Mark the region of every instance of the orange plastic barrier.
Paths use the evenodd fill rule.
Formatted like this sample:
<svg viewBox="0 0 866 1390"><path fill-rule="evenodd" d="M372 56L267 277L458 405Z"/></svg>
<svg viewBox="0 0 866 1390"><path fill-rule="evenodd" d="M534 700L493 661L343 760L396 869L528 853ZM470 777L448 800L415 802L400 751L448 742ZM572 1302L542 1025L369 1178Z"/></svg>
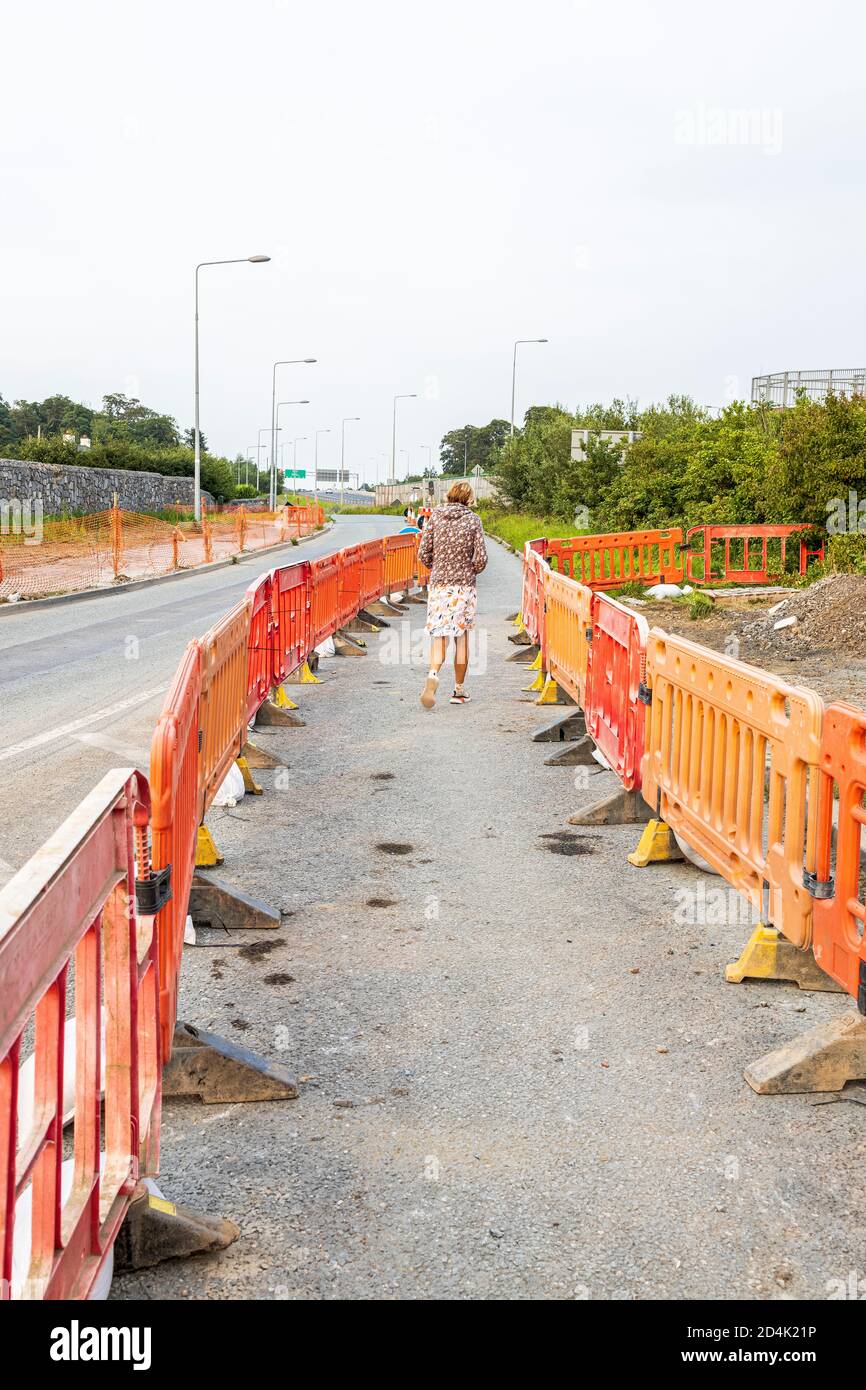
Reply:
<svg viewBox="0 0 866 1390"><path fill-rule="evenodd" d="M547 567L545 560L547 542L543 539L526 542L523 560L523 582L521 606L521 616L524 627L531 641L537 645L541 646L544 609L544 577Z"/></svg>
<svg viewBox="0 0 866 1390"><path fill-rule="evenodd" d="M418 538L415 534L408 533L388 536L384 541L384 582L383 593L401 592L412 587L415 574L415 560Z"/></svg>
<svg viewBox="0 0 866 1390"><path fill-rule="evenodd" d="M688 529L684 546L687 578L693 583L732 582L742 584L770 584L782 577L786 570L786 543L793 536L810 529L806 524L785 525L718 525L696 526ZM807 552L805 544L801 540L797 572L805 573L807 553L823 556L823 546L817 551ZM742 564L732 560L731 549L732 541L738 547L742 544ZM768 545L774 541L778 542L778 560L771 562ZM704 542L698 548L696 539L700 533Z"/></svg>
<svg viewBox="0 0 866 1390"><path fill-rule="evenodd" d="M235 758L241 753L246 727L248 663L248 640L250 628L250 600L245 597L201 638L201 725L202 735L199 766L200 821L204 817L216 791Z"/></svg>
<svg viewBox="0 0 866 1390"><path fill-rule="evenodd" d="M272 574L266 574L247 588L247 596L250 606L250 623L248 641L248 659L246 705L246 720L249 724L268 695L271 686L273 665L271 625L273 620L272 609Z"/></svg>
<svg viewBox="0 0 866 1390"><path fill-rule="evenodd" d="M308 561L274 570L271 576L272 619L271 624L271 686L277 686L300 666L310 651L310 565Z"/></svg>
<svg viewBox="0 0 866 1390"><path fill-rule="evenodd" d="M821 820L816 877L814 882L813 951L817 964L856 1000L861 1013L866 1014L866 910L861 882L861 834L866 821L866 712L841 701L826 708L820 755L821 775ZM838 819L835 852L835 875L832 871L833 785L838 789Z"/></svg>
<svg viewBox="0 0 866 1390"><path fill-rule="evenodd" d="M339 551L310 563L310 626L309 649L311 651L336 631L338 624L339 586Z"/></svg>
<svg viewBox="0 0 866 1390"><path fill-rule="evenodd" d="M681 528L583 536L566 539L550 539L547 543L547 558L559 571L594 589L610 589L629 582L637 582L647 586L661 582L680 583L684 577L683 562L679 552L683 539Z"/></svg>
<svg viewBox="0 0 866 1390"><path fill-rule="evenodd" d="M360 598L362 582L362 547L358 545L345 548L339 552L339 570L337 616L337 626L341 627L348 623L357 615L360 605Z"/></svg>
<svg viewBox="0 0 866 1390"><path fill-rule="evenodd" d="M361 544L359 548L361 552L361 579L359 607L363 608L382 596L384 585L384 551L382 541L378 540Z"/></svg>
<svg viewBox="0 0 866 1390"><path fill-rule="evenodd" d="M147 783L139 773L110 771L0 895L0 1299L86 1299L114 1242L140 1176L158 1171L160 1084L156 934L152 918L139 917L134 909L136 871L133 844L139 842L139 874L150 873L144 864L149 803ZM22 1041L34 1019L32 1092L23 1095ZM70 1160L64 1163L64 1116L70 1092L74 1094L74 1133ZM16 1221L29 1197L31 1234L27 1259L26 1218L21 1221L18 1260L14 1260ZM19 1115L29 1112L29 1127L19 1134ZM67 1053L74 1037L74 1078ZM99 1103L104 1088L104 1126ZM16 1264L27 1272L16 1279ZM104 1070L101 1035L104 1027Z"/></svg>
<svg viewBox="0 0 866 1390"><path fill-rule="evenodd" d="M549 675L584 708L585 702L587 674L590 655L589 633L592 619L592 591L587 587L561 574L547 570L544 576L544 601L545 605L543 661Z"/></svg>
<svg viewBox="0 0 866 1390"><path fill-rule="evenodd" d="M649 630L646 620L603 594L592 595L592 623L591 652L588 664L585 707L586 725L589 733L627 790L639 788L641 780L641 761L644 749L645 712L648 693L644 684L647 639Z"/></svg>
<svg viewBox="0 0 866 1390"><path fill-rule="evenodd" d="M201 649L196 640L188 646L168 692L152 738L150 762L150 784L152 803L152 859L155 873L171 871L171 898L160 910L157 918L160 976L160 1019L163 1062L170 1059L177 1012L177 994L185 924L195 862L197 830L200 818L198 748L201 681Z"/></svg>
<svg viewBox="0 0 866 1390"><path fill-rule="evenodd" d="M821 745L823 703L816 692L788 685L777 677L653 628L647 642L647 679L652 695L642 770L642 794L656 816L669 824L762 914L762 920L777 927L795 946L806 947L811 941L813 900L804 883L804 874L815 875L819 821L816 777Z"/></svg>

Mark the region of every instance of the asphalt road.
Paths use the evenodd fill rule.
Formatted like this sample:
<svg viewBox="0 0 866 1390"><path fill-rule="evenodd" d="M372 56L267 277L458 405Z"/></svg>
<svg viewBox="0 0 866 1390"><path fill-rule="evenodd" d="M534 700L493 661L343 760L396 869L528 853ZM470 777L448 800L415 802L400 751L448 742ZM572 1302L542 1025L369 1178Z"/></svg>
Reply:
<svg viewBox="0 0 866 1390"><path fill-rule="evenodd" d="M166 690L184 647L232 606L263 569L316 556L401 529L399 517L340 516L332 530L300 545L246 557L236 565L205 573L185 574L156 586L125 590L77 602L0 614L0 701L2 705L2 744L0 748L0 883L1 887L109 769L118 765L148 769L150 736Z"/></svg>

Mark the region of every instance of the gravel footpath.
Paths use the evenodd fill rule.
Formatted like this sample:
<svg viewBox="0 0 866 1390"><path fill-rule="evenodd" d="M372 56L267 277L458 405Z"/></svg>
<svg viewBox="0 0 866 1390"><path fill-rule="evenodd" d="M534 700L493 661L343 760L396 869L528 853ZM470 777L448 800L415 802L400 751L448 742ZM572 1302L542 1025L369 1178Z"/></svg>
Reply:
<svg viewBox="0 0 866 1390"><path fill-rule="evenodd" d="M237 1221L243 1234L228 1251L115 1278L113 1298L826 1298L832 1280L863 1273L862 1212L866 1203L866 1112L858 1103L753 1095L741 1076L747 1062L850 1005L839 996L802 994L791 985L725 985L722 971L749 935L749 924L678 925L682 906L720 885L684 863L636 869L626 863L638 827L569 829L567 815L613 788L611 774L542 765L551 748L529 737L556 712L533 705L525 667L509 663L507 615L519 601L519 561L492 544L489 567L479 582L479 644L483 668L470 671L471 705L450 707L448 672L435 711L419 707L424 659L410 661L407 621L368 639L368 657L323 660L324 685L297 688L307 728L258 733L256 741L286 760L290 775L259 773L266 794L208 818L227 863L221 875L286 912L280 931L227 938L208 931L184 953L180 1016L289 1064L304 1080L296 1102L221 1107L165 1102L161 1186L168 1197ZM412 633L423 627L424 608L410 611Z"/></svg>

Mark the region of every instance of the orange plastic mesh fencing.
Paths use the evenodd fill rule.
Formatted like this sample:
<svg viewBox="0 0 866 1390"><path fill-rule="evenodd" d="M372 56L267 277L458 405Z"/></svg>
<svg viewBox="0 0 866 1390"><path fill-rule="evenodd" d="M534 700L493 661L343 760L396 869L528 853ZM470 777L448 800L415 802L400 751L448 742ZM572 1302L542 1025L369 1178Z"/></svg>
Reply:
<svg viewBox="0 0 866 1390"><path fill-rule="evenodd" d="M158 576L228 558L236 554L286 542L312 532L324 521L321 508L283 508L275 512L258 512L240 508L215 514L203 506L201 529L189 520L174 521L116 508L80 517L30 522L25 514L13 514L7 504L0 517L0 600L29 599L121 584L126 581Z"/></svg>

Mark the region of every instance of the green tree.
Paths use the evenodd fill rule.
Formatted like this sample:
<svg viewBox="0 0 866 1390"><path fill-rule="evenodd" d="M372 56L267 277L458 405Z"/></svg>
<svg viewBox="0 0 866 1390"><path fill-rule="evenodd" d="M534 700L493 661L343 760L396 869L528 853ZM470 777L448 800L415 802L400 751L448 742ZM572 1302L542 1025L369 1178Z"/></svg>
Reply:
<svg viewBox="0 0 866 1390"><path fill-rule="evenodd" d="M478 466L484 473L488 472L497 464L500 451L510 433L510 422L494 418L488 425L480 427L469 425L450 431L443 436L440 446L440 461L442 474L463 476L465 467L469 474Z"/></svg>

